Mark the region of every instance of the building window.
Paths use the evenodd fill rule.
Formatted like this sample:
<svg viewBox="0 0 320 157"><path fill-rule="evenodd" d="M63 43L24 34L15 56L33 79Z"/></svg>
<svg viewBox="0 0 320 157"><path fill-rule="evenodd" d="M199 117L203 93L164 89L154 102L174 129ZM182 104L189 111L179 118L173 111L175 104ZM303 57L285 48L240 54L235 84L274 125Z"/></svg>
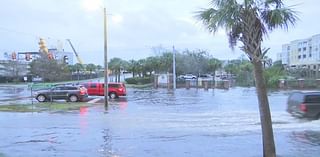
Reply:
<svg viewBox="0 0 320 157"><path fill-rule="evenodd" d="M310 59L312 56L311 52L309 55Z"/></svg>
<svg viewBox="0 0 320 157"><path fill-rule="evenodd" d="M301 52L301 48L298 48L298 52Z"/></svg>
<svg viewBox="0 0 320 157"><path fill-rule="evenodd" d="M306 47L303 47L303 51L306 51Z"/></svg>
<svg viewBox="0 0 320 157"><path fill-rule="evenodd" d="M303 54L303 58L306 58L306 54Z"/></svg>
<svg viewBox="0 0 320 157"><path fill-rule="evenodd" d="M301 59L301 55L298 55L298 59Z"/></svg>
<svg viewBox="0 0 320 157"><path fill-rule="evenodd" d="M313 68L316 69L316 65L314 65Z"/></svg>

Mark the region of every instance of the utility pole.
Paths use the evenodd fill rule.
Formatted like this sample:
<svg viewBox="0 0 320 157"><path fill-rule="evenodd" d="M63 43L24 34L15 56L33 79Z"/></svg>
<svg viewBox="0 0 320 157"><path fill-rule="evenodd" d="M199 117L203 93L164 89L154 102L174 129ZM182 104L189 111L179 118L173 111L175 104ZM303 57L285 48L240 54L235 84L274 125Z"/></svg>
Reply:
<svg viewBox="0 0 320 157"><path fill-rule="evenodd" d="M103 15L104 19L104 70L105 68L104 77L104 94L105 106L108 107L108 65L107 48L107 15L106 8L104 8L104 17Z"/></svg>
<svg viewBox="0 0 320 157"><path fill-rule="evenodd" d="M174 45L173 48L173 90L176 90L176 53Z"/></svg>

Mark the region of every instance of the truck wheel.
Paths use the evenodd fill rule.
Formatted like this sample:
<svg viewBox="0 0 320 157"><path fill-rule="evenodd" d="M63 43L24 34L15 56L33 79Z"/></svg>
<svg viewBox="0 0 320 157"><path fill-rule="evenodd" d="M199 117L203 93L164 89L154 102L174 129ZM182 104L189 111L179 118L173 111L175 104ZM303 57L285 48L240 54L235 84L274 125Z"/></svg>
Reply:
<svg viewBox="0 0 320 157"><path fill-rule="evenodd" d="M35 98L40 102L45 102L46 101L46 97L45 96L41 94L42 95L39 95Z"/></svg>
<svg viewBox="0 0 320 157"><path fill-rule="evenodd" d="M114 99L118 97L116 93L112 92L109 94L109 97L112 99Z"/></svg>

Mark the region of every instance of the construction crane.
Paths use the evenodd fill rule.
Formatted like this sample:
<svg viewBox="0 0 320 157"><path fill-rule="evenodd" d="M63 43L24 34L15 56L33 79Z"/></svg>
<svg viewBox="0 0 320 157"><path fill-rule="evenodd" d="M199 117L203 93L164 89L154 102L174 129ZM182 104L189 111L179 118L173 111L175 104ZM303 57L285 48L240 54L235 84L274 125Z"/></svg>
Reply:
<svg viewBox="0 0 320 157"><path fill-rule="evenodd" d="M69 43L71 47L72 48L75 55L76 55L77 59L80 64L84 64L83 63L81 59L75 49L73 45L72 44L70 39L66 39Z"/></svg>

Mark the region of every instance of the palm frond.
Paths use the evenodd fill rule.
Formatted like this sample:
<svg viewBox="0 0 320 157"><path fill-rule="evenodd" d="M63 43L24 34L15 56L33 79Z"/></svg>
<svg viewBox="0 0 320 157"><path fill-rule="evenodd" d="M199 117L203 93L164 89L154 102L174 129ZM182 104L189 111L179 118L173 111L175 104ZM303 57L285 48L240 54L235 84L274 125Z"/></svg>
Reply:
<svg viewBox="0 0 320 157"><path fill-rule="evenodd" d="M279 27L284 29L288 29L289 25L289 24L294 25L297 20L298 20L297 13L289 8L276 8L271 10L265 9L267 10L262 11L261 16L263 21L264 21L267 26L269 30L272 30Z"/></svg>
<svg viewBox="0 0 320 157"><path fill-rule="evenodd" d="M215 33L218 29L223 27L227 29L227 30L231 29L235 22L238 21L239 15L239 6L236 2L235 0L226 0L224 1L220 0L216 0L217 2L216 3L224 6L219 6L217 9L213 8L205 9L201 11L197 12L197 16L196 16L199 20L203 22L203 24L207 27L209 31ZM233 2L230 4L224 3L227 1ZM223 8L218 8L221 7Z"/></svg>
<svg viewBox="0 0 320 157"><path fill-rule="evenodd" d="M212 16L216 14L217 10L214 9L214 8L211 8L207 9L197 12L197 16L196 16L199 20L203 22L203 24L207 27L210 32L216 32L218 28L217 27L214 23L211 22Z"/></svg>
<svg viewBox="0 0 320 157"><path fill-rule="evenodd" d="M233 5L237 4L237 1L235 0L211 0L211 4L216 7L219 8L223 8L229 5Z"/></svg>
<svg viewBox="0 0 320 157"><path fill-rule="evenodd" d="M275 8L280 8L284 5L282 1L283 0L266 0L265 3L265 8L269 8L271 5L275 5Z"/></svg>

